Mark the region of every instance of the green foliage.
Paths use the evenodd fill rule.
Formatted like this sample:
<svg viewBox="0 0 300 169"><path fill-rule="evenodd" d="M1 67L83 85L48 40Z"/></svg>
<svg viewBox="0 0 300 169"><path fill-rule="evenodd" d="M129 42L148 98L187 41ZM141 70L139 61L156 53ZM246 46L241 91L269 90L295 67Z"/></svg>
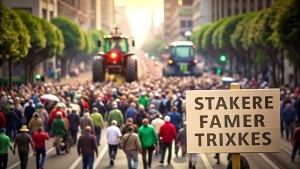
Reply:
<svg viewBox="0 0 300 169"><path fill-rule="evenodd" d="M269 58L265 51L261 49L257 49L256 58L255 56L254 63L256 65L263 65L268 63L269 59Z"/></svg>
<svg viewBox="0 0 300 169"><path fill-rule="evenodd" d="M44 32L41 24L36 17L33 17L30 13L26 11L16 10L16 12L20 17L20 18L26 26L29 32L31 48L29 52L31 51L34 53L35 53L41 50L46 47L46 41Z"/></svg>
<svg viewBox="0 0 300 169"><path fill-rule="evenodd" d="M27 55L28 50L30 47L30 37L28 31L26 27L15 12L9 9L5 8L5 7L1 0L0 3L0 30L1 34L0 39L0 59L18 59Z"/></svg>
<svg viewBox="0 0 300 169"><path fill-rule="evenodd" d="M92 44L96 47L94 47L94 51L93 52L105 51L104 50L104 41L102 37L104 36L101 34L105 32L103 31L92 30L90 31L89 31L92 36L92 42L93 40ZM97 44L98 44L98 40L100 40L102 45L101 45L100 49Z"/></svg>
<svg viewBox="0 0 300 169"><path fill-rule="evenodd" d="M57 42L56 46L57 50L56 53L57 51L57 55L60 55L58 56L62 55L65 47L63 35L61 30L56 27L56 26L52 24L53 28L54 26L55 35L56 33Z"/></svg>
<svg viewBox="0 0 300 169"><path fill-rule="evenodd" d="M214 49L212 42L212 36L215 30L229 18L224 18L216 22L212 23L213 24L208 27L210 28L207 28L203 35L203 37L201 41L201 45L204 50L209 51L213 51Z"/></svg>
<svg viewBox="0 0 300 169"><path fill-rule="evenodd" d="M52 23L58 27L62 32L64 40L65 48L65 50L82 51L85 49L85 38L83 33L81 30L81 29L78 24L77 24L73 21L70 19L62 17L51 18L51 23Z"/></svg>
<svg viewBox="0 0 300 169"><path fill-rule="evenodd" d="M90 54L95 50L96 46L93 42L93 38L91 33L86 31L84 32L86 45L85 44L86 48L85 46L85 52L86 54Z"/></svg>
<svg viewBox="0 0 300 169"><path fill-rule="evenodd" d="M234 31L230 36L230 41L233 48L238 50L243 49L247 50L250 46L248 41L247 43L248 38L247 37L251 35L247 32L249 32L250 24L251 24L253 19L257 14L257 13L252 12L254 13L248 13L246 14L244 19L239 22L236 27Z"/></svg>
<svg viewBox="0 0 300 169"><path fill-rule="evenodd" d="M210 24L206 24L204 25L199 29L192 34L192 36L195 34L196 37L195 38L193 37L193 39L196 39L194 40L192 40L196 46L196 51L199 53L204 53L204 49L202 47L202 42L203 36L205 32L212 24L213 23L208 23Z"/></svg>

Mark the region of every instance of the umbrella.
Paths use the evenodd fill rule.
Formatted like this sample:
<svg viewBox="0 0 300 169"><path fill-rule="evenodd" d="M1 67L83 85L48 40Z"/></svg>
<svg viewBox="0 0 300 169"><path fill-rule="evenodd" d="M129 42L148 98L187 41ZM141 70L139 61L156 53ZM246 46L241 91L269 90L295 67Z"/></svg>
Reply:
<svg viewBox="0 0 300 169"><path fill-rule="evenodd" d="M46 95L42 95L41 98L41 99L55 101L60 101L58 97L54 95L50 94L44 94Z"/></svg>

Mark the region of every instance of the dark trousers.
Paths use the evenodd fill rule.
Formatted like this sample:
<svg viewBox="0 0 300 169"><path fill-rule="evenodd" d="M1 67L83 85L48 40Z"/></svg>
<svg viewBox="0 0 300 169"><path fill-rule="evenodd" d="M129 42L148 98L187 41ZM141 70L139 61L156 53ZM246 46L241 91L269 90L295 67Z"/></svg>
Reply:
<svg viewBox="0 0 300 169"><path fill-rule="evenodd" d="M6 169L7 168L8 154L0 154L0 169Z"/></svg>
<svg viewBox="0 0 300 169"><path fill-rule="evenodd" d="M292 152L292 154L291 158L294 159L295 159L295 156L300 144L300 142L295 142L294 145Z"/></svg>
<svg viewBox="0 0 300 169"><path fill-rule="evenodd" d="M78 129L70 129L71 134L73 141L73 145L76 145L77 139L77 135Z"/></svg>
<svg viewBox="0 0 300 169"><path fill-rule="evenodd" d="M86 168L93 169L94 157L95 156L84 156L82 157L83 163L83 169L88 169Z"/></svg>
<svg viewBox="0 0 300 169"><path fill-rule="evenodd" d="M109 154L110 158L115 160L115 159L117 152L118 149L118 145L109 145Z"/></svg>
<svg viewBox="0 0 300 169"><path fill-rule="evenodd" d="M165 154L166 152L167 147L168 149L168 158L167 162L170 163L171 161L172 146L172 142L170 143L162 143L162 147L161 152L162 150L161 155L161 160L163 163L164 160Z"/></svg>
<svg viewBox="0 0 300 169"><path fill-rule="evenodd" d="M175 140L175 154L177 155L179 150L179 146L177 146L178 142L178 141ZM177 135L178 133L180 129L181 128L177 128L176 131Z"/></svg>
<svg viewBox="0 0 300 169"><path fill-rule="evenodd" d="M99 126L95 127L94 126L96 138L96 142L98 146L100 145L101 133L101 127Z"/></svg>
<svg viewBox="0 0 300 169"><path fill-rule="evenodd" d="M7 127L7 136L10 138L15 139L17 130L17 127L15 126L13 127ZM12 134L13 132L13 136Z"/></svg>
<svg viewBox="0 0 300 169"><path fill-rule="evenodd" d="M21 169L26 169L28 161L28 153L20 152L18 152L20 160L20 165Z"/></svg>
<svg viewBox="0 0 300 169"><path fill-rule="evenodd" d="M39 165L43 166L45 161L46 154L46 150L45 147L41 148L36 147L35 149L36 151L36 165L37 169L39 169ZM42 155L42 159L40 164L40 162L40 155Z"/></svg>
<svg viewBox="0 0 300 169"><path fill-rule="evenodd" d="M287 123L289 122L285 122L286 137L287 140L290 138L289 131L291 131L291 137L292 137L294 130L294 123L292 122Z"/></svg>
<svg viewBox="0 0 300 169"><path fill-rule="evenodd" d="M148 169L147 168L147 163L148 165L150 169L152 161L152 156L154 148L154 146L150 146L148 147L142 147L142 153L143 161L143 165L144 169ZM148 164L146 158L146 154L148 150Z"/></svg>

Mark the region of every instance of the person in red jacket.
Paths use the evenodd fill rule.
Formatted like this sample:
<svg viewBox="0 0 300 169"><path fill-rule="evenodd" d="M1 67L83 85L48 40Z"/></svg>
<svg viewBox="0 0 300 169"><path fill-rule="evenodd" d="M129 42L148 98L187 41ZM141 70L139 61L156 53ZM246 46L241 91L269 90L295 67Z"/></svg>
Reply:
<svg viewBox="0 0 300 169"><path fill-rule="evenodd" d="M49 140L49 137L47 133L42 133L43 129L42 127L39 127L37 133L33 134L32 139L35 144L36 156L36 164L37 168L43 168L43 167L45 160L46 154L45 141L46 139ZM40 159L40 155L42 154L42 158L41 163L39 163Z"/></svg>
<svg viewBox="0 0 300 169"><path fill-rule="evenodd" d="M169 165L171 161L172 143L175 138L176 140L176 134L177 136L176 130L174 125L170 123L171 118L169 116L165 116L164 121L165 119L165 124L163 124L160 128L159 133L158 135L160 140L162 144L161 151L161 160L159 161L162 165L163 164L166 151L167 147L168 149L168 159L167 161Z"/></svg>
<svg viewBox="0 0 300 169"><path fill-rule="evenodd" d="M57 104L56 109L52 110L50 114L50 119L49 126L52 126L53 121L57 118L56 117L57 112L61 112L63 117L66 118L66 114L64 110L60 108L62 107L59 105L58 106Z"/></svg>
<svg viewBox="0 0 300 169"><path fill-rule="evenodd" d="M6 121L3 113L1 111L0 113L0 128L6 128Z"/></svg>

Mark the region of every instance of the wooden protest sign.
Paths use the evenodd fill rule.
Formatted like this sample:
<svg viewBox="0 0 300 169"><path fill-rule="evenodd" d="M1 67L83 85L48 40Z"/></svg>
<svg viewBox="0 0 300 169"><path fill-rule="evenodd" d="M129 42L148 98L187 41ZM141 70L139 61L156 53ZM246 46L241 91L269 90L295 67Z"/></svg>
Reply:
<svg viewBox="0 0 300 169"><path fill-rule="evenodd" d="M265 90L255 89L251 90L199 90L187 91L186 105L187 127L187 153L234 153L257 152L281 152L280 143L280 93L279 89L269 89Z"/></svg>

